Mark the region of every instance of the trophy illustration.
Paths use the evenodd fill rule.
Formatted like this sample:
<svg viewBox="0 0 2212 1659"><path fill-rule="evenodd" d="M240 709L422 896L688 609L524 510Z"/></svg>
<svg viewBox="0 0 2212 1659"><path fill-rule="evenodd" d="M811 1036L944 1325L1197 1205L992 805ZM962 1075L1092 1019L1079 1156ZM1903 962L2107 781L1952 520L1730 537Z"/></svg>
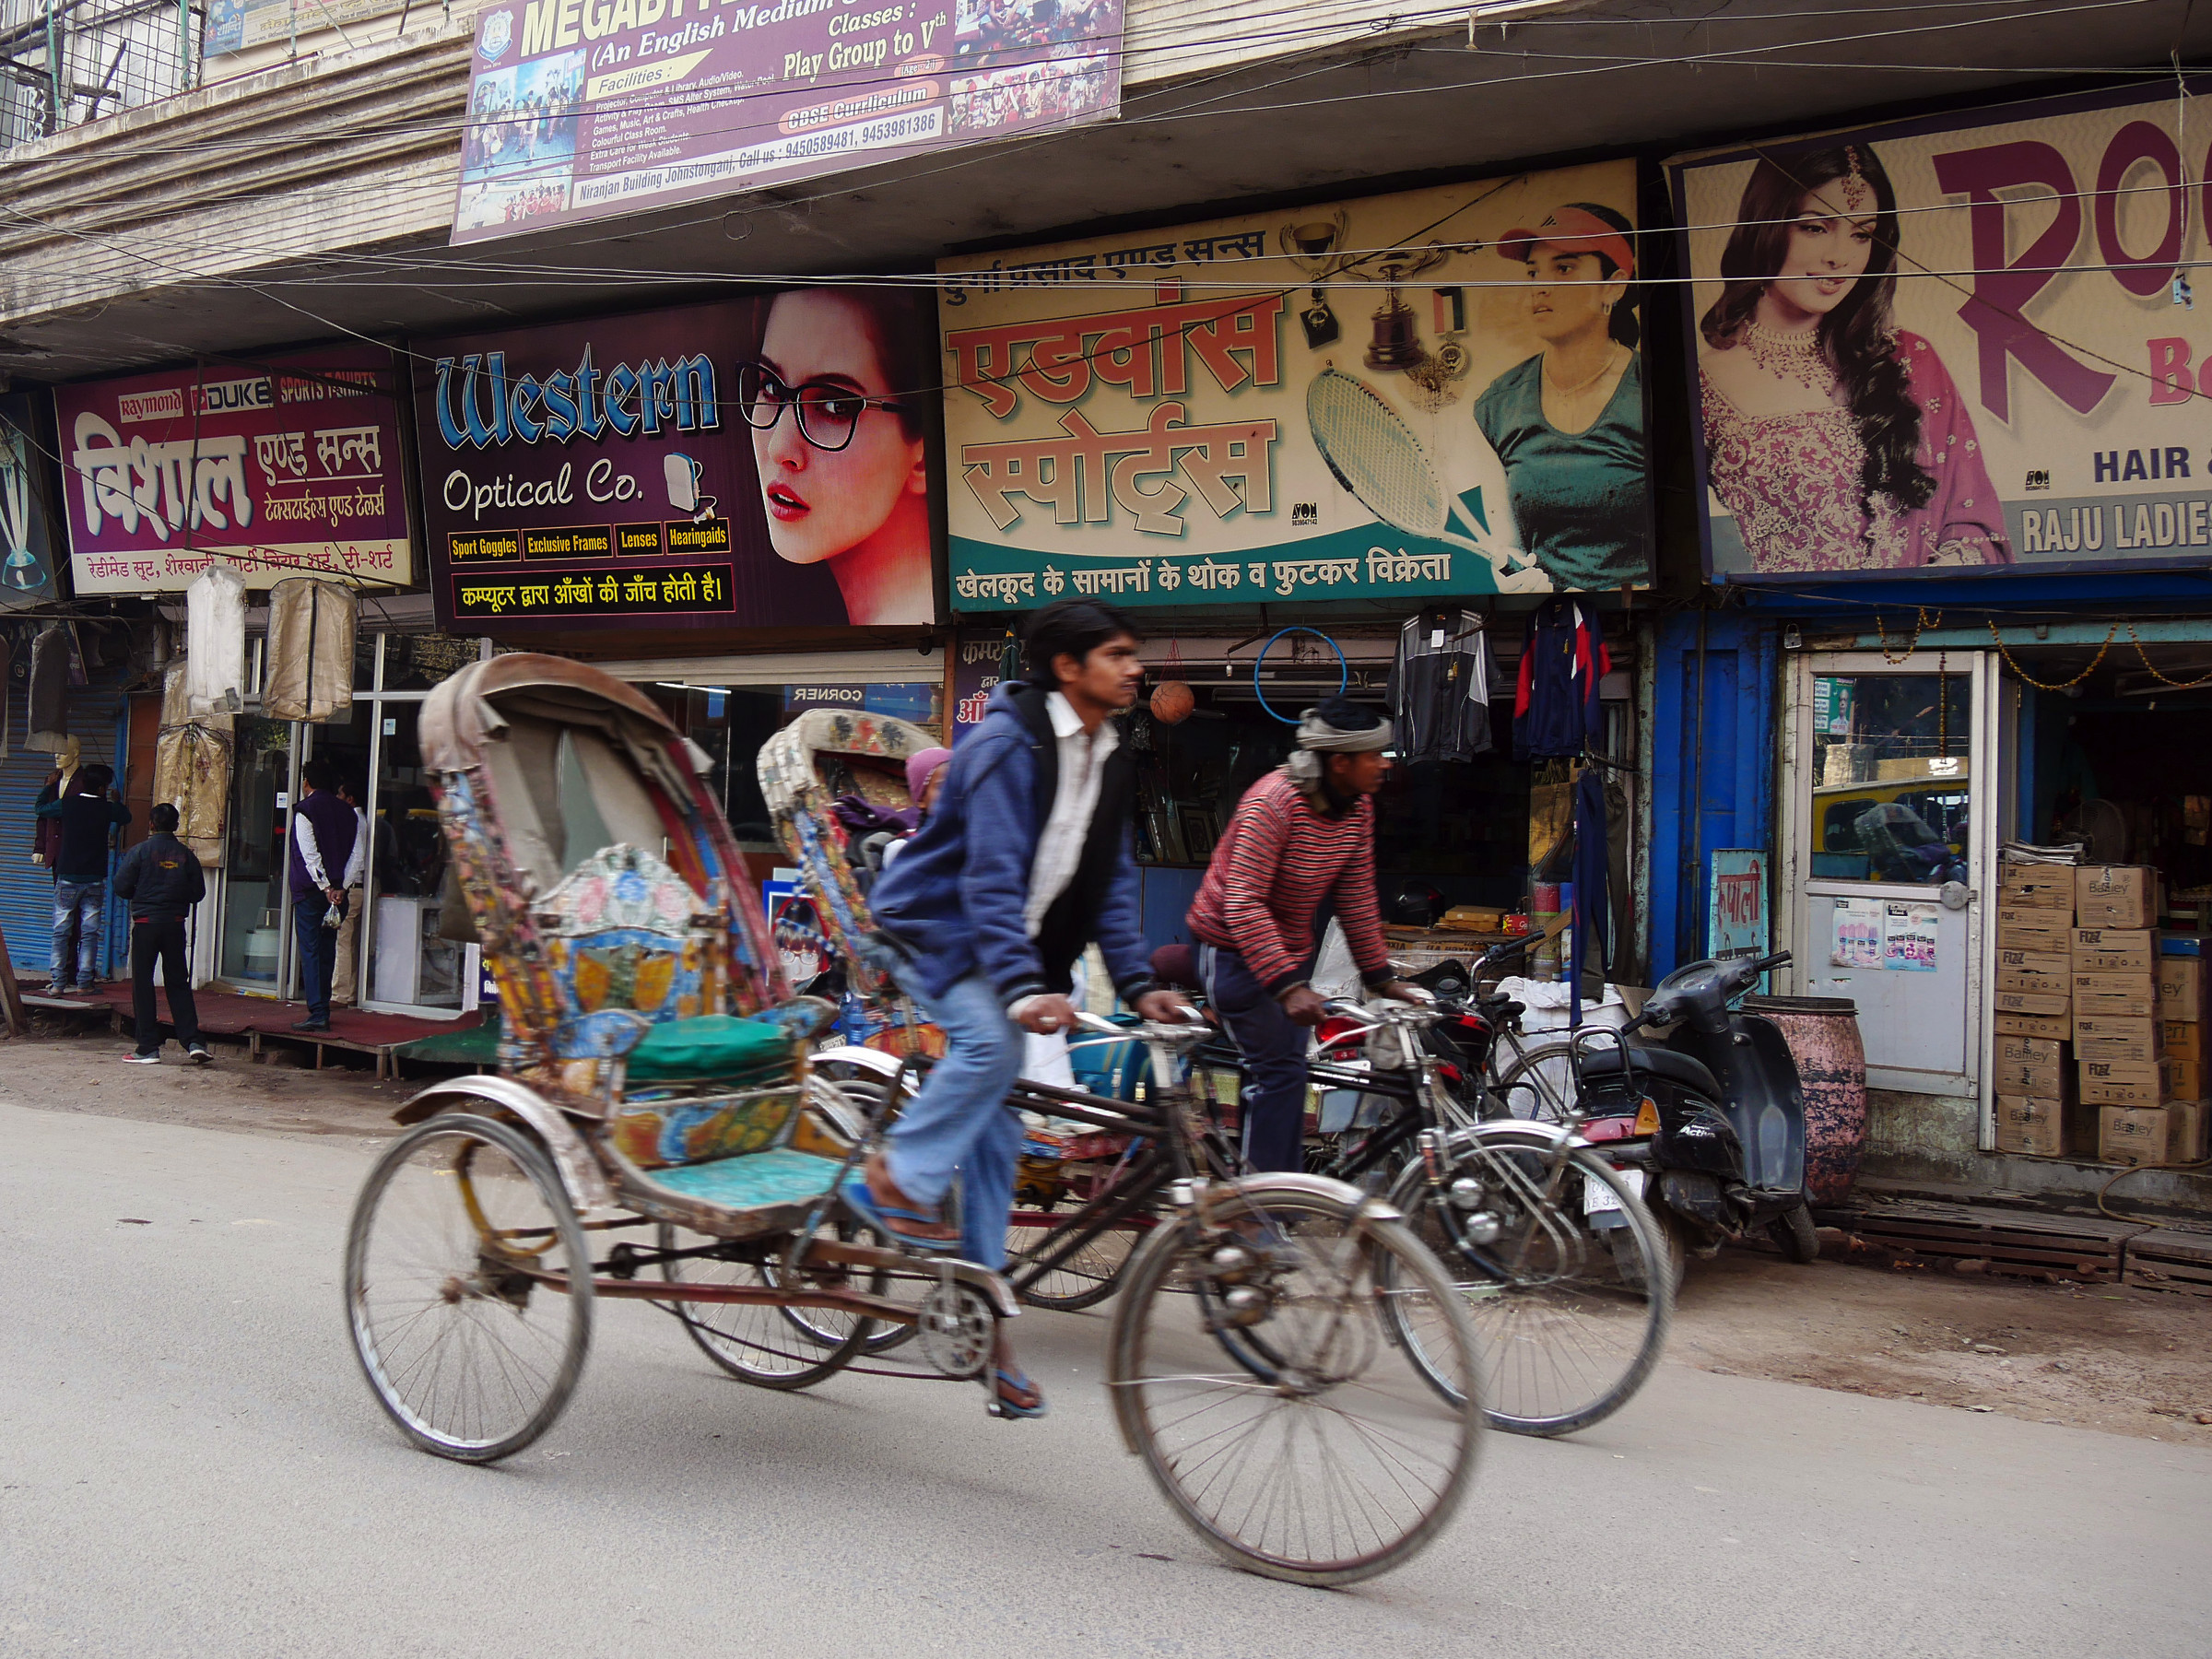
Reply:
<svg viewBox="0 0 2212 1659"><path fill-rule="evenodd" d="M1380 266L1385 288L1384 302L1373 315L1373 339L1363 359L1369 368L1387 371L1411 371L1428 360L1428 353L1420 343L1415 312L1401 296L1402 282L1442 262L1453 250L1439 244L1418 249L1394 249Z"/></svg>
<svg viewBox="0 0 2212 1659"><path fill-rule="evenodd" d="M1357 256L1343 252L1349 239L1348 212L1340 206L1331 218L1279 226L1277 239L1286 256L1318 286L1357 262ZM1311 288L1312 303L1299 312L1309 347L1317 349L1335 342L1341 334L1340 325L1321 286Z"/></svg>

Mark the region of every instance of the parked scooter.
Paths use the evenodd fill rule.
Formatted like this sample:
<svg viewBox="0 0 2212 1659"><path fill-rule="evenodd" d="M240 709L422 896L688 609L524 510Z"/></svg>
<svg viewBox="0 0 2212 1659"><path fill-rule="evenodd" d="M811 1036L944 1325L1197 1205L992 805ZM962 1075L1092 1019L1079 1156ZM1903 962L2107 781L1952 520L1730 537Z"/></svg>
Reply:
<svg viewBox="0 0 2212 1659"><path fill-rule="evenodd" d="M1767 971L1792 960L1785 951L1763 959L1694 962L1667 976L1622 1030L1586 1029L1576 1040L1576 1072L1583 1121L1579 1132L1620 1169L1643 1171L1645 1203L1664 1229L1677 1274L1686 1253L1711 1255L1723 1242L1762 1229L1793 1262L1814 1261L1820 1248L1804 1189L1806 1137L1804 1101L1799 1072L1779 1029L1768 1019L1730 1006ZM1630 1043L1629 1037L1641 1029L1674 1026L1665 1048Z"/></svg>

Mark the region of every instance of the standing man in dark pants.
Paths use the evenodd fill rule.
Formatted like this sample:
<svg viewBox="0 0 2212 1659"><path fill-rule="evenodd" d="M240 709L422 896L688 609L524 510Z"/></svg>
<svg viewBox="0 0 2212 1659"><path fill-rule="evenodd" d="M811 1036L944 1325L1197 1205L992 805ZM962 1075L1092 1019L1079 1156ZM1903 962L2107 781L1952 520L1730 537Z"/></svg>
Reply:
<svg viewBox="0 0 2212 1659"><path fill-rule="evenodd" d="M1322 1021L1326 1003L1310 985L1324 904L1334 911L1367 987L1402 1001L1426 1001L1427 992L1396 980L1388 959L1375 886L1372 798L1387 774L1393 727L1377 714L1337 696L1307 712L1297 733L1298 753L1247 791L1217 848L1187 918L1208 996L1247 1063L1250 1081L1244 1091L1244 1161L1256 1171L1302 1169L1302 1124L1308 1086L1307 1030Z"/></svg>
<svg viewBox="0 0 2212 1659"><path fill-rule="evenodd" d="M133 979L136 1048L123 1057L127 1064L159 1064L162 1040L156 1012L154 972L159 960L176 1035L193 1063L205 1065L213 1058L197 1027L185 918L206 893L204 873L196 855L175 838L180 817L176 806L163 802L151 807L149 838L124 854L114 881L115 893L129 904L132 918L130 956Z"/></svg>
<svg viewBox="0 0 2212 1659"><path fill-rule="evenodd" d="M112 769L98 764L84 766L68 783L68 792L36 806L37 817L59 822L53 862L53 963L51 994L91 994L98 977L100 939L107 901L110 840L113 828L128 822L131 815L112 787Z"/></svg>
<svg viewBox="0 0 2212 1659"><path fill-rule="evenodd" d="M337 794L338 775L334 763L318 758L302 768L302 797L294 808L290 826L289 886L300 959L302 994L309 1016L291 1029L306 1031L327 1031L330 1028L330 1007L339 922L343 920L348 889L359 877L366 848L355 810Z"/></svg>

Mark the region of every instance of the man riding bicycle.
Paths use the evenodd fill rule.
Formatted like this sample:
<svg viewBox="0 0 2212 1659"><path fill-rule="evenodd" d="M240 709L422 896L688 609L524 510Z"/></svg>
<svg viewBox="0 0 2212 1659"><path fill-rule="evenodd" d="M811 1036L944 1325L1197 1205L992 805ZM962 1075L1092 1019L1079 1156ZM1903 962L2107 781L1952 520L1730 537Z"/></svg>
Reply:
<svg viewBox="0 0 2212 1659"><path fill-rule="evenodd" d="M1109 719L1133 705L1143 676L1135 626L1111 606L1070 597L1041 609L1024 634L1028 680L1003 683L992 691L983 720L943 768L944 782L924 826L871 893L881 964L946 1034L948 1047L844 1198L856 1212L910 1249L946 1253L1001 1271L1023 1125L1003 1102L1020 1072L1024 1032L1062 1033L1075 1026L1071 970L1088 943L1098 942L1120 995L1148 1018L1174 1020L1178 1003L1152 979L1140 924L1133 837L1135 769ZM1020 1418L1042 1415L1043 1395L1016 1367L1002 1336L994 1389L1001 1410ZM962 1187L958 1228L942 1212L957 1171Z"/></svg>
<svg viewBox="0 0 2212 1659"><path fill-rule="evenodd" d="M1338 696L1305 712L1291 759L1248 790L1218 846L1186 920L1199 946L1197 965L1208 997L1247 1062L1250 1079L1243 1092L1244 1162L1255 1171L1300 1170L1304 1108L1308 1091L1307 1031L1324 1018L1326 1002L1310 984L1325 905L1333 909L1367 986L1403 1001L1428 1001L1425 991L1397 980L1389 963L1375 887L1372 797L1387 775L1393 727L1379 715Z"/></svg>

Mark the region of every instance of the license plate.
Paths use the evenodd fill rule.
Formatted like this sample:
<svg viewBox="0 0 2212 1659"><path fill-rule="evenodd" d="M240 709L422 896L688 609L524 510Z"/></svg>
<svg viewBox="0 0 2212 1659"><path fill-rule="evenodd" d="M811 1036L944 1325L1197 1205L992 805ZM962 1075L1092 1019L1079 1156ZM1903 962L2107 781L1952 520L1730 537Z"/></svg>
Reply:
<svg viewBox="0 0 2212 1659"><path fill-rule="evenodd" d="M1621 1207L1612 1188L1602 1182L1585 1179L1583 1185L1583 1203L1586 1215L1606 1211L1617 1211ZM1640 1197L1643 1190L1644 1171L1623 1167L1616 1171L1629 1191Z"/></svg>

